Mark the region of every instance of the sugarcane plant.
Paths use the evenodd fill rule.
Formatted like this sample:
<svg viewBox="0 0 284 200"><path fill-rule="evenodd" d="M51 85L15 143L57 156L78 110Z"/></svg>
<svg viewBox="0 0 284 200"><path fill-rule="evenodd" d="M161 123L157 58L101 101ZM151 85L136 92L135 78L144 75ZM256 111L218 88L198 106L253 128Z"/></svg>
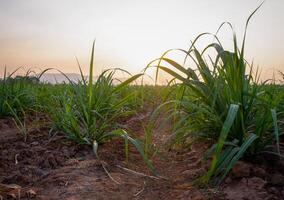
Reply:
<svg viewBox="0 0 284 200"><path fill-rule="evenodd" d="M234 164L243 157L249 157L265 151L267 147L275 146L273 153L281 156L279 149L279 137L281 134L278 120L280 113L280 106L281 99L274 96L266 90L267 82L260 82L258 70L246 61L245 56L245 49L247 29L251 18L261 6L259 6L249 17L247 20L241 48L239 48L237 37L232 25L227 22L222 24L217 32L226 24L233 30L233 51L225 50L216 34L204 33L199 35L193 42L189 50L177 49L172 49L167 51L159 58L152 61L147 67L153 66L156 67L156 80L160 71L164 71L173 77L171 84L176 80L177 98L163 103L162 105L174 104L171 107L171 114L168 120L175 118L175 124L173 132L173 144L185 142L187 137L197 133L198 137L209 139L215 142L206 154L211 155L212 159L211 164L207 173L199 179L199 183L207 183L212 180L215 183L220 183L226 176ZM211 35L215 38L214 42L209 44L200 52L196 47L197 40L207 35ZM178 51L185 54L184 64L180 64L173 59L167 58L167 54L173 51ZM215 58L209 55L209 59L205 59L206 53L213 48L216 52ZM196 66L185 67L187 59L191 59Z"/></svg>

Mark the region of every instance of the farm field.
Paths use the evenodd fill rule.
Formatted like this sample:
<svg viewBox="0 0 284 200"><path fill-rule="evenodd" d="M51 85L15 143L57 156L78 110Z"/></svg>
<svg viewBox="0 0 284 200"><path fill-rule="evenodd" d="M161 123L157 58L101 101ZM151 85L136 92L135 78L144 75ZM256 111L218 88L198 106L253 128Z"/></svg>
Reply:
<svg viewBox="0 0 284 200"><path fill-rule="evenodd" d="M284 140L283 136L284 122L284 75L281 71L277 72L280 78L260 79L261 74L258 68L246 60L247 31L251 19L261 6L261 4L247 19L242 37L238 37L231 23L227 22L223 23L215 34L204 32L195 38L188 49L171 49L166 51L159 57L153 60L138 74L132 74L122 68L110 68L99 74L93 73L96 66L95 52L96 40L92 43L89 66L83 68L77 59L79 79L73 80L60 70L48 68L36 74L32 69L27 70L25 75L19 75L20 68L10 72L6 66L0 81L0 199L64 199L68 200L91 199L140 199L243 200L248 199L263 200L284 199ZM53 84L41 81L41 77L53 69L68 81ZM232 34L231 48L226 48L218 34L223 27L228 27ZM211 37L213 41L201 49L197 47L202 37ZM155 71L152 84L146 84L147 71L151 69ZM161 74L170 77L165 84L158 84ZM183 54L183 62L170 56L174 54ZM117 78L119 72L127 76L121 79ZM88 76L82 73L88 67Z"/></svg>
<svg viewBox="0 0 284 200"><path fill-rule="evenodd" d="M172 128L170 123L159 129L159 125L165 119L166 115L159 116L153 129L153 136L151 144L160 151L150 159L157 172L157 177L150 171L142 160L141 156L134 146L129 147L129 159L127 164L124 150L125 144L122 138L111 139L100 146L98 152L100 160L96 158L91 146L78 144L69 140L63 132L50 135L51 120L43 113L26 117L27 137L25 142L21 132L11 117L6 117L0 120L1 140L1 168L0 172L1 188L1 194L4 198L17 198L20 191L21 199L124 199L243 199L247 198L258 199L283 199L283 161L272 155L261 156L255 157L252 161L246 160L238 162L233 170L223 182L217 188L212 185L205 185L201 186L193 184L196 179L205 174L209 164L204 158L204 154L211 145L210 141L202 140L196 141L192 144L183 148L170 149L164 145L169 137ZM153 111L161 100L156 96L156 102L147 102L130 116L121 118L120 123L125 130L134 138L139 138L142 142L145 137L145 131L143 125L147 124ZM193 138L186 141L191 144ZM150 87L148 91L157 89ZM167 88L159 88L159 90ZM106 168L106 172L102 165Z"/></svg>

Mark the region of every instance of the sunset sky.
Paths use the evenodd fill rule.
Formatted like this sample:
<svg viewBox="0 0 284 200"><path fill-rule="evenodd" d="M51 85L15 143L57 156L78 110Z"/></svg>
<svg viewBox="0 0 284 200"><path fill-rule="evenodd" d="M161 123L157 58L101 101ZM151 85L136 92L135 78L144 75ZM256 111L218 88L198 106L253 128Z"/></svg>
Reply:
<svg viewBox="0 0 284 200"><path fill-rule="evenodd" d="M39 68L55 67L65 72L78 72L75 57L76 55L84 67L84 73L87 73L91 44L96 37L95 73L101 72L105 68L120 67L137 74L151 60L158 57L166 50L172 48L188 48L191 42L200 32L215 32L223 21L229 21L233 24L240 40L244 29L245 21L251 12L260 4L262 0L167 0L146 0L142 1L130 0L80 0L0 0L0 72L2 72L5 64L10 71L20 66ZM273 70L284 70L284 0L267 0L259 11L253 18L249 27L246 51L248 60L261 67L262 71L268 74ZM221 39L228 48L232 45L232 35L229 29L225 28L220 35Z"/></svg>

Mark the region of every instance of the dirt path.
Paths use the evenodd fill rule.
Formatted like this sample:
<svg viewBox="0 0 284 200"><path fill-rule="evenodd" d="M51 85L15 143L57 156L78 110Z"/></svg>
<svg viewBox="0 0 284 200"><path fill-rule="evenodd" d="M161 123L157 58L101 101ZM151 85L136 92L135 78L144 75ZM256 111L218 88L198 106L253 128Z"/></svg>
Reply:
<svg viewBox="0 0 284 200"><path fill-rule="evenodd" d="M165 177L157 179L149 176L152 175L146 167L135 148L130 147L130 159L127 166L125 162L124 147L124 140L116 139L99 146L99 154L105 165L109 174L116 182L111 179L102 167L100 162L94 156L90 147L76 145L69 141L62 135L58 134L50 139L47 128L41 128L30 132L28 140L25 144L11 121L2 119L1 124L0 148L1 152L0 163L0 182L7 184L16 184L22 187L22 200L26 196L25 192L31 190L36 192L36 199L149 199L187 199L193 197L200 199L207 193L195 189L188 183L203 172L199 161L200 157L197 151L193 151L186 153L172 151L167 153L163 152L155 158L154 164L160 176ZM136 135L140 136L144 134L141 122L146 121L149 113L136 116L125 121L125 128ZM155 133L159 137L154 137L155 143L162 143L159 139L163 138L168 131L162 130L163 133ZM134 171L126 170L130 169Z"/></svg>
<svg viewBox="0 0 284 200"><path fill-rule="evenodd" d="M264 199L263 194L272 198L281 199L281 186L277 187L273 192L278 194L271 195L261 181L248 178L239 177L233 178L225 183L219 190L195 188L191 184L194 179L205 172L204 166L201 162L202 154L206 149L206 145L201 143L194 145L189 149L183 152L174 150L169 151L161 150L158 156L155 156L153 162L160 176L165 178L153 178L143 162L135 148L130 148L128 166L125 162L124 143L122 139L115 139L104 144L99 147L99 154L109 174L103 169L102 164L95 157L90 147L76 145L65 138L64 135L58 134L52 137L49 136L49 129L44 127L31 131L26 144L22 139L14 125L10 120L0 120L0 183L5 184L16 184L21 186L21 199L30 199L26 196L35 196L34 199L64 199L68 200L87 199L191 199L199 200L204 199L225 199L224 193L226 193L228 199L245 199L248 197L258 197L250 199L258 199L259 195L250 196L262 191L262 195L260 199ZM142 122L146 122L149 116L149 112L140 114L124 121L125 127L128 131L138 136L143 135L143 131ZM154 132L154 144L158 145L162 144L169 133L169 126L161 130L156 129ZM239 196L244 187L249 184L252 184L254 189L252 194ZM240 187L237 183L242 183ZM7 195L2 192L2 196Z"/></svg>

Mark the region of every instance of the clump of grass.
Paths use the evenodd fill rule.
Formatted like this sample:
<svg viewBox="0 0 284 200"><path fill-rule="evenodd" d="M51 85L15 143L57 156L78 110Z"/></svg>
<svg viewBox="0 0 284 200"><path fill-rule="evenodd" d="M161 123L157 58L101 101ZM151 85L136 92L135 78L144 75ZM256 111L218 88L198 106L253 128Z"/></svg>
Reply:
<svg viewBox="0 0 284 200"><path fill-rule="evenodd" d="M126 95L122 96L129 84L144 74L135 75L117 85L114 84L114 75L116 70L107 70L99 75L96 81L93 81L94 55L94 47L95 43L93 43L89 72L89 81L85 80L80 65L79 66L82 79L75 83L70 80L69 85L66 85L65 90L62 90L62 93L53 97L53 103L48 108L51 117L55 124L55 128L62 131L71 139L77 143L92 145L97 156L97 149L99 145L114 137L121 137L125 139L126 155L126 160L128 157L128 141L135 145L144 160L151 169L154 169L145 156L141 145L138 140L131 138L126 131L120 128L118 121L121 116L126 116L132 112L127 105L135 94L130 92Z"/></svg>
<svg viewBox="0 0 284 200"><path fill-rule="evenodd" d="M19 114L25 109L32 107L34 101L33 100L33 95L31 94L30 87L30 80L28 76L28 73L26 76L22 77L18 76L14 78L12 77L18 70L18 69L14 71L9 75L7 75L6 67L5 67L3 79L0 80L0 117L5 117L12 116L15 114L13 113Z"/></svg>
<svg viewBox="0 0 284 200"><path fill-rule="evenodd" d="M36 94L36 90L38 83L39 85L39 80L42 75L46 70L38 75L32 75L33 71L29 69L24 76L15 75L20 68L16 69L9 76L5 66L4 74L2 79L0 79L0 118L11 117L14 119L15 123L19 129L23 136L26 142L28 134L27 126L25 120L27 112L33 112L37 110Z"/></svg>
<svg viewBox="0 0 284 200"><path fill-rule="evenodd" d="M233 32L233 51L225 50L216 35L212 35L216 38L217 43L211 43L200 52L195 46L196 42L207 33L200 34L193 42L189 50L177 50L186 53L186 59L191 58L196 65L196 71L192 68L187 68L173 60L166 57L167 53L173 50L166 51L158 60L156 75L158 77L159 69L173 76L175 80L179 81L177 88L178 90L177 94L178 98L170 102L163 103L167 105L170 103L175 104L172 108L172 118L178 119L173 132L174 140L176 143L185 142L190 133L197 132L198 136L216 141L210 150L212 156L212 160L210 168L206 174L199 180L204 183L212 180L216 183L220 183L228 173L232 167L238 160L244 156L249 157L257 154L264 150L268 145L276 145L274 153L280 154L279 149L279 131L278 118L280 98L275 98L272 93L272 99L267 92L265 83L259 83L259 73L253 73L253 66L248 64L245 58L245 43L247 27L251 18L259 7L250 15L246 23L246 27L241 47L240 49L238 44L236 34ZM204 59L206 52L211 48L216 49L217 55L214 59L210 57L209 61ZM223 23L228 25L233 29L231 23ZM170 67L164 67L166 62Z"/></svg>
<svg viewBox="0 0 284 200"><path fill-rule="evenodd" d="M35 95L34 86L39 82L39 78L35 76L29 76L33 72L29 69L24 76L17 76L13 77L17 72L21 68L19 68L14 71L9 75L7 75L6 67L5 67L3 79L0 79L0 118L12 117L15 123L23 137L25 142L26 142L28 135L28 131L25 119L26 117L26 113L34 109L35 107Z"/></svg>

